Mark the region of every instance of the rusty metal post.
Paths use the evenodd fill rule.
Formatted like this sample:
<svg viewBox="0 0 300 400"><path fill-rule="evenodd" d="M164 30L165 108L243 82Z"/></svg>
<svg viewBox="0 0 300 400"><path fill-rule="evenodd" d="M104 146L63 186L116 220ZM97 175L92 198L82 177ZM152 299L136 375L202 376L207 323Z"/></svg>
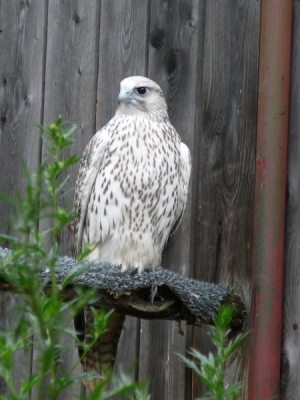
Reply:
<svg viewBox="0 0 300 400"><path fill-rule="evenodd" d="M279 399L282 316L283 275L284 253L284 237L287 149L289 106L289 93L291 46L292 8L292 0L262 0L261 11L261 25L257 134L256 182L255 191L254 230L253 257L252 290L252 326L249 365L248 400L260 400Z"/></svg>

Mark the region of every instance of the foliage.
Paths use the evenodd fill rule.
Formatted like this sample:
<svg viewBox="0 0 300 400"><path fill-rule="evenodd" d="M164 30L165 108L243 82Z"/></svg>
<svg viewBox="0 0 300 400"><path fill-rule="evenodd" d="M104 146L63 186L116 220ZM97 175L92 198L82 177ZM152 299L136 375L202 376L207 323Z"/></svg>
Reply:
<svg viewBox="0 0 300 400"><path fill-rule="evenodd" d="M211 352L207 357L195 349L191 349L189 353L194 359L187 358L179 355L186 365L194 371L196 375L209 389L209 394L201 400L207 400L211 399L218 400L234 400L239 399L242 386L242 382L227 384L225 382L225 366L228 359L241 343L245 337L247 333L240 334L232 340L228 341L228 337L231 331L230 326L234 309L233 307L225 306L221 306L218 312L214 317L215 330L211 334L212 340L217 350L214 356Z"/></svg>
<svg viewBox="0 0 300 400"><path fill-rule="evenodd" d="M62 359L70 347L61 341L62 335L69 335L70 342L82 347L84 355L104 331L109 317L105 312L94 313L96 320L93 339L89 344L79 342L74 329L70 327L74 316L85 307L93 304L97 294L92 290L81 292L78 298L68 303L63 302L61 292L70 279L68 276L62 284L56 283L55 266L58 255L57 239L62 229L68 225L75 216L67 208L60 205L67 179L62 179L68 168L80 160L75 155L62 160L62 150L73 143L71 137L76 127L65 130L63 121L59 118L46 128L39 127L47 150L41 165L35 174L29 174L24 165L26 186L23 197L19 195L14 199L2 194L1 199L9 202L13 208L12 228L16 235L1 235L0 240L12 249L11 255L0 264L0 274L14 286L16 292L22 294L21 301L17 307L18 320L13 328L6 327L0 330L0 378L6 383L8 394L0 394L0 400L26 400L33 397L38 400L46 398L54 399L75 381L95 377L95 373L83 374L74 373L80 360L68 371L62 364ZM104 380L99 384L94 393L87 398L94 400L106 399L114 394L123 395L129 399L149 400L147 383L134 383L133 377L124 373L117 379L112 373L108 373ZM14 382L13 371L17 353L21 350L32 350L37 348L35 364L27 376L22 378L22 382ZM40 281L39 272L45 268L50 268L52 280L51 294L46 295L43 290L45 283ZM25 260L25 267L21 267L17 264L20 259ZM110 383L111 389L104 389Z"/></svg>

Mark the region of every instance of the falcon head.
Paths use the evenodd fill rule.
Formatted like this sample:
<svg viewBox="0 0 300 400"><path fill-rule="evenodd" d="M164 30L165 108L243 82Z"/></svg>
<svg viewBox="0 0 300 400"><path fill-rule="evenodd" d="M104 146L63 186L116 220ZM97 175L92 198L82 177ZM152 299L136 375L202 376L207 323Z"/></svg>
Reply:
<svg viewBox="0 0 300 400"><path fill-rule="evenodd" d="M117 111L118 113L136 115L146 114L153 115L158 115L167 114L167 105L161 88L153 81L145 77L137 76L132 76L121 81L120 86L120 92L118 98L118 102L119 106Z"/></svg>

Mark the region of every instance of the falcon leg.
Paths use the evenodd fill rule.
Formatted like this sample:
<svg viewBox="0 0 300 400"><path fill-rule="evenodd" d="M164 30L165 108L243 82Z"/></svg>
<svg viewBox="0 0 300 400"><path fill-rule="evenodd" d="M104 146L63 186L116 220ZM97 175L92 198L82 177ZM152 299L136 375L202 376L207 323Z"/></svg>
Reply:
<svg viewBox="0 0 300 400"><path fill-rule="evenodd" d="M115 359L116 359L117 349L124 322L125 316L116 312L113 312L109 320L105 331L98 339L90 350L84 357L82 361L83 369L84 372L96 371L101 376L91 380L82 380L85 386L92 391L94 390L96 385L101 382L101 377L105 377L105 370L113 370ZM85 333L86 340L88 340L90 327L93 323L93 317L91 311L87 310Z"/></svg>

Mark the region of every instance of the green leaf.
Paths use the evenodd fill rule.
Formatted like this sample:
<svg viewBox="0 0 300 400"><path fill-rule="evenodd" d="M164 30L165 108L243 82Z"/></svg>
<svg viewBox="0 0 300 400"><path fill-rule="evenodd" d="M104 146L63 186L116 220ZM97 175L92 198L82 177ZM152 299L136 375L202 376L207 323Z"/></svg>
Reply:
<svg viewBox="0 0 300 400"><path fill-rule="evenodd" d="M15 204L15 200L11 197L3 193L0 193L0 200L5 202L14 206Z"/></svg>
<svg viewBox="0 0 300 400"><path fill-rule="evenodd" d="M26 381L22 381L20 390L21 394L25 394L29 392L38 382L39 381L39 377L36 375L31 375Z"/></svg>
<svg viewBox="0 0 300 400"><path fill-rule="evenodd" d="M212 340L216 347L216 354L209 353L207 357L195 349L191 349L189 353L194 359L189 359L182 356L179 357L185 362L186 366L190 368L195 372L197 377L205 384L210 391L204 399L227 400L233 400L238 399L242 386L241 382L226 384L224 382L226 362L231 354L235 351L242 342L247 334L247 333L240 334L233 340L228 342L228 337L230 333L230 325L234 309L230 307L221 306L219 310L215 315L213 319L214 320L215 328L210 334Z"/></svg>

